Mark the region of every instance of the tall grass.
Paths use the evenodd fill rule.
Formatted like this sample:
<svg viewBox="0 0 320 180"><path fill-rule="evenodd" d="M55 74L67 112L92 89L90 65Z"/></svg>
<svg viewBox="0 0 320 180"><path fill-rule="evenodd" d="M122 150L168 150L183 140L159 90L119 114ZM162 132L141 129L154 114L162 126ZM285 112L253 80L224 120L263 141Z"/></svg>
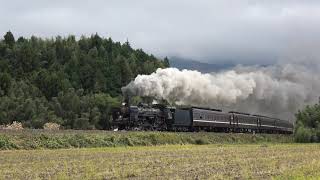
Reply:
<svg viewBox="0 0 320 180"><path fill-rule="evenodd" d="M264 134L241 134L229 133L231 134L223 133L205 133L207 132L195 133L169 132L117 132L95 131L62 131L26 130L12 131L6 130L8 131L0 131L0 150L11 149L48 149L71 148L96 147L108 147L131 146L147 146L171 144L228 144L241 144L264 143L289 143L293 142L293 137L290 135Z"/></svg>

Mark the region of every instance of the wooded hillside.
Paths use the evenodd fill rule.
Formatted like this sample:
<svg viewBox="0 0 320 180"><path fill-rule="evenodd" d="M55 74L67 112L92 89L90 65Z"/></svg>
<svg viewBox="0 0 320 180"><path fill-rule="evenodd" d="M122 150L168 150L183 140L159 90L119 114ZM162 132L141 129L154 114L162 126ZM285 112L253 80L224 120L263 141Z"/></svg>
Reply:
<svg viewBox="0 0 320 180"><path fill-rule="evenodd" d="M55 122L61 124L64 128L83 129L104 129L108 128L110 121L108 113L111 107L119 105L122 99L121 94L121 87L128 83L139 74L150 74L158 68L162 68L169 67L169 62L167 58L162 60L146 53L140 49L133 49L128 42L122 44L119 42L115 42L110 38L105 38L101 37L97 34L87 37L82 36L79 40L75 36L61 37L46 39L32 36L31 38L18 37L17 40L11 32L7 32L0 41L0 124L9 124L15 121L22 122L24 126L32 128L41 128L45 122Z"/></svg>

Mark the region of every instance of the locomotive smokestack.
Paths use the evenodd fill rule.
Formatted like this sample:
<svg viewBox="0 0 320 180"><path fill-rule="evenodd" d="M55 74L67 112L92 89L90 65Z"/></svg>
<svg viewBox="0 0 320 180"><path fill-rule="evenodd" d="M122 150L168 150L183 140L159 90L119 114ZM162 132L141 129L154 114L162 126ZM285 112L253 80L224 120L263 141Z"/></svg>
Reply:
<svg viewBox="0 0 320 180"><path fill-rule="evenodd" d="M123 105L128 106L130 106L130 96L128 94L124 94L123 99Z"/></svg>

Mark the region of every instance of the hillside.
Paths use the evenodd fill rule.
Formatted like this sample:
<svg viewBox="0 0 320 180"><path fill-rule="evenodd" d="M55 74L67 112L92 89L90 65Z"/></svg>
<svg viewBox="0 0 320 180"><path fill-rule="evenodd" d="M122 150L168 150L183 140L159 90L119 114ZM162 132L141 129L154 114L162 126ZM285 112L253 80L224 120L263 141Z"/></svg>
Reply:
<svg viewBox="0 0 320 180"><path fill-rule="evenodd" d="M87 37L83 36L79 39L71 35L67 37L57 37L49 39L44 39L33 36L29 38L20 37L16 39L11 32L7 32L0 41L0 125L5 124L9 124L15 121L22 122L24 126L32 128L41 128L45 122L55 122L61 124L64 128L83 129L106 129L109 125L109 112L111 107L119 104L121 100L121 87L125 85L139 74L150 74L158 68L169 67L168 59L162 60L146 53L140 49L133 49L128 42L122 44L119 42L115 42L110 38L105 38L101 37L97 34Z"/></svg>
<svg viewBox="0 0 320 180"><path fill-rule="evenodd" d="M217 72L218 71L227 69L231 68L235 66L235 64L229 63L220 63L214 64L197 61L189 59L179 58L181 57L170 57L170 65L171 67L175 67L181 70L184 69L195 70L199 71L203 73Z"/></svg>

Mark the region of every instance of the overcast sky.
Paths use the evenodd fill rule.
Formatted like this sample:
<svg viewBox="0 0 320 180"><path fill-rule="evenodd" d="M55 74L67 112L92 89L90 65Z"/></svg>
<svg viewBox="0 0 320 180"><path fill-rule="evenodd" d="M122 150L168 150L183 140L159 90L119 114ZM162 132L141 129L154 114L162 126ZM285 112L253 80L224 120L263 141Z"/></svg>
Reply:
<svg viewBox="0 0 320 180"><path fill-rule="evenodd" d="M3 34L10 29L17 36L26 36L35 35L45 37L73 34L79 36L83 34L88 35L96 32L105 37L111 37L115 40L123 42L128 38L133 47L142 49L159 57L168 56L176 56L214 63L224 61L232 61L238 63L266 64L273 63L281 59L288 58L288 54L297 53L303 56L309 54L308 50L312 48L316 52L320 44L320 1L294 0L287 1L273 0L257 0L253 1L237 0L232 1L224 0L112 0L31 0L0 0L0 33Z"/></svg>

